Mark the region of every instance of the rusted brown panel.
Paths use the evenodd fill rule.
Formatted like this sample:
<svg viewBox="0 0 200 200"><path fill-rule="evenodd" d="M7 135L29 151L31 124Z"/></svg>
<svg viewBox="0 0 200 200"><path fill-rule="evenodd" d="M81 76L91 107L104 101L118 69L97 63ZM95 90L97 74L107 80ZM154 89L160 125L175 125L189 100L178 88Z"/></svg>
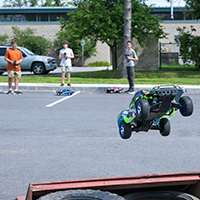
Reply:
<svg viewBox="0 0 200 200"><path fill-rule="evenodd" d="M37 196L46 194L50 192L54 192L59 190L78 189L95 189L111 191L131 189L136 189L147 188L171 186L184 185L195 185L197 184L197 188L192 190L196 190L200 187L198 183L200 180L200 172L186 172L182 173L176 173L160 174L133 176L118 177L89 179L74 180L64 181L51 182L41 183L33 183L29 185L28 194L27 192L26 200L33 200Z"/></svg>
<svg viewBox="0 0 200 200"><path fill-rule="evenodd" d="M26 198L26 196L20 196L16 197L16 200L25 200Z"/></svg>

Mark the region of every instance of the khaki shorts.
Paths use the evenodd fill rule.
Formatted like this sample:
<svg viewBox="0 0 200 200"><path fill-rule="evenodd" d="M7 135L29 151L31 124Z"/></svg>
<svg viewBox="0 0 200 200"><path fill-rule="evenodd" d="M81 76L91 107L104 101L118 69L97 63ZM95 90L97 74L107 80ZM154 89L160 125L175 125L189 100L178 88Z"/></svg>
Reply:
<svg viewBox="0 0 200 200"><path fill-rule="evenodd" d="M9 78L13 78L16 77L21 78L21 71L6 71L8 72L8 76Z"/></svg>

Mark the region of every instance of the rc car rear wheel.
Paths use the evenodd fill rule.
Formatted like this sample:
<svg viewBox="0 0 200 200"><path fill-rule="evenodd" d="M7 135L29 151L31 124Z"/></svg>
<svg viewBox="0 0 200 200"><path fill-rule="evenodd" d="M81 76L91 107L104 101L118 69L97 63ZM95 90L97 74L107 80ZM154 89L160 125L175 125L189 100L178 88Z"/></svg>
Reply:
<svg viewBox="0 0 200 200"><path fill-rule="evenodd" d="M163 136L168 136L170 133L170 122L167 118L164 118L160 119L159 125L160 127L160 134Z"/></svg>
<svg viewBox="0 0 200 200"><path fill-rule="evenodd" d="M119 126L119 132L120 136L124 139L127 139L131 137L131 134L132 130L130 126L130 124L127 124L123 121L122 121Z"/></svg>
<svg viewBox="0 0 200 200"><path fill-rule="evenodd" d="M137 118L142 119L140 120L145 120L149 115L150 108L149 103L147 99L139 99L136 103L136 114Z"/></svg>
<svg viewBox="0 0 200 200"><path fill-rule="evenodd" d="M73 190L61 191L53 193L48 194L39 198L38 200L125 200L123 197L119 196L118 195L113 193L96 190L92 190L86 189L88 190Z"/></svg>
<svg viewBox="0 0 200 200"><path fill-rule="evenodd" d="M127 200L149 200L155 199L153 200L198 200L200 199L192 195L185 193L174 191L164 191L160 190L162 191L156 191L138 192L127 195L126 195L123 197Z"/></svg>
<svg viewBox="0 0 200 200"><path fill-rule="evenodd" d="M188 116L192 115L193 111L193 104L191 98L187 96L184 96L180 98L179 102L181 106L182 106L184 107L180 109L180 113L184 116Z"/></svg>

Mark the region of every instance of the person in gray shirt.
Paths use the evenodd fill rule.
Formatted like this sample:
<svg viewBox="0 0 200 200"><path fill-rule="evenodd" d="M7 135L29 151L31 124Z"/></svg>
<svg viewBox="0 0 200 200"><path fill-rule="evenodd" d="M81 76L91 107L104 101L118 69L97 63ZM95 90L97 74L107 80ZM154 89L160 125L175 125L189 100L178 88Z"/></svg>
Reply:
<svg viewBox="0 0 200 200"><path fill-rule="evenodd" d="M127 92L129 94L134 94L134 81L135 71L134 67L135 65L134 61L138 61L138 58L135 52L132 48L132 43L131 41L127 41L126 46L127 46L126 55L125 53L126 64L127 74L128 78L127 76L129 83L129 90L125 92Z"/></svg>

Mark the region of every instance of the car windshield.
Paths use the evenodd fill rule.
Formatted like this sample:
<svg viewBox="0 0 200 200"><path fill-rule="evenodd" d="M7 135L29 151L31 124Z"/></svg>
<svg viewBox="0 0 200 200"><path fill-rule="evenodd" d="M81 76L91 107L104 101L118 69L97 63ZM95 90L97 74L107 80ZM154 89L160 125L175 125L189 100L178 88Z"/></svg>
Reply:
<svg viewBox="0 0 200 200"><path fill-rule="evenodd" d="M34 53L27 49L23 47L20 47L21 49L29 55L34 55Z"/></svg>

